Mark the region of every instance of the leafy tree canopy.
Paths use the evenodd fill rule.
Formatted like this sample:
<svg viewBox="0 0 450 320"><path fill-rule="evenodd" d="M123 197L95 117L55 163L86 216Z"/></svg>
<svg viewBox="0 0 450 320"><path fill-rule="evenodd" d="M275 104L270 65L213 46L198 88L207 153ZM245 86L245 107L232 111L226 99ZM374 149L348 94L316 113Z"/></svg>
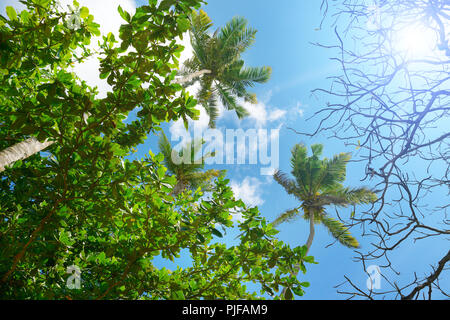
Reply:
<svg viewBox="0 0 450 320"><path fill-rule="evenodd" d="M258 293L248 291L244 283L255 282L261 284L261 292L276 295L280 286L291 288L285 298L303 294L303 287L308 285L289 276L295 265L305 263L305 247L291 248L274 237L277 231L260 216L257 208L247 208L242 201L235 199L226 179L217 178L210 198L204 199L200 191L182 193L175 198L171 194L177 179L166 174L163 154L150 154L146 159L132 161L124 160L132 148L143 142L148 134L158 130L161 122L197 116L196 100L173 80L178 68L177 58L183 49L174 39L189 30L189 13L200 6L199 0L162 1L150 0L148 4L138 8L133 16L119 8L125 22L120 28L120 40L110 33L102 38L100 49L100 77L106 79L113 89L105 98L97 98L96 90L77 78L70 70L71 65L92 55L89 45L93 35L99 35L99 26L86 8L81 8L81 28L69 28L67 23L70 13L58 11L53 0L29 0L24 2L28 8L20 13L8 6L7 17L0 16L0 150L32 137L55 142L44 152L35 154L0 173L0 298L19 299L191 299L210 298L245 299L258 298ZM217 227L232 227L231 212L242 213L243 219L238 226L241 232L237 244L231 246L212 240L223 235ZM192 263L189 267L170 270L156 266L153 259L158 256L173 261L183 249L189 251ZM81 270L81 286L72 290L66 285L69 275L66 268L75 264ZM123 121L135 107L141 107L135 120L127 125Z"/></svg>

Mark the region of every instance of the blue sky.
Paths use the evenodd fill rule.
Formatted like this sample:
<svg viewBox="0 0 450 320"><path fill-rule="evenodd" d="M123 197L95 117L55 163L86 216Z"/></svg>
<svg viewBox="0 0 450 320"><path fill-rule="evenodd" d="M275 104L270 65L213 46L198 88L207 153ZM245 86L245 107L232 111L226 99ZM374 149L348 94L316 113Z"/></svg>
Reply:
<svg viewBox="0 0 450 320"><path fill-rule="evenodd" d="M213 29L222 26L234 16L244 16L248 21L250 26L258 30L255 44L243 55L248 66L270 65L274 71L268 84L258 85L253 89L268 114L279 109L285 111L285 116L274 121L266 121L261 127L269 129L280 128L280 169L290 173L290 150L297 143L303 142L308 145L315 143L324 143L324 156L331 157L334 153L355 151L344 147L342 143L319 137L312 139L297 135L286 128L291 127L301 131L313 131L317 122L305 120L321 107L319 100L311 96L311 90L325 84L324 79L338 70L338 66L330 60L330 52L311 45L310 42L334 40L332 33L316 31L321 19L320 8L320 1L277 1L233 1L211 1L203 8L211 18L214 24ZM310 282L311 286L306 289L305 299L341 299L345 297L337 294L334 286L342 282L344 274L352 275L364 286L367 276L359 265L351 262L354 254L351 250L336 244L329 248L324 247L333 242L331 237L323 227L318 226L310 252L320 264L307 266L307 273L300 276L301 280ZM229 165L221 167L228 170L227 176L246 202L258 204L261 214L271 221L282 211L298 206L297 201L286 193L272 178L259 175L259 166L243 165ZM293 223L280 225L278 237L292 246L305 245L309 230L307 222L300 218ZM217 123L218 128L254 128L262 124L252 118L237 122L233 113L226 113ZM352 185L360 185L359 179L365 171L361 166L355 175L349 175L347 182Z"/></svg>
<svg viewBox="0 0 450 320"><path fill-rule="evenodd" d="M258 30L255 43L244 56L246 63L251 66L269 65L274 70L271 79L267 84L256 86L254 90L264 107L255 111L264 109L268 116L277 110L284 110L284 116L272 121L267 120L262 127L269 129L280 128L280 169L285 172L290 172L290 151L294 144L302 142L309 146L314 143L324 143L324 156L329 157L340 152L356 152L355 148L345 147L343 142L319 135L313 138L297 135L286 128L291 127L299 131L313 132L318 123L316 119L306 120L326 103L311 95L311 90L329 85L327 78L339 72L339 65L330 59L334 52L310 44L318 42L331 44L337 41L331 27L317 30L322 17L320 10L321 1L289 1L249 0L245 1L229 0L227 1L211 1L203 8L211 18L214 24L213 29L222 26L234 16L244 16L248 21L250 26ZM347 297L337 293L335 286L345 281L344 275L348 276L355 284L365 288L367 276L360 263L354 262L355 252L338 244L326 248L333 240L323 226L317 226L315 238L310 252L320 264L307 266L307 273L299 276L302 280L310 282L311 286L306 289L305 299L343 299ZM297 203L293 197L287 195L281 187L271 179L260 175L258 166L242 165L224 166L239 193L248 202L257 202L262 215L271 221L282 211L295 207ZM428 263L438 261L448 244L429 241L421 241L400 246L391 258L394 265L402 273L394 279L402 285L413 279L414 270L419 275L424 275L430 272ZM294 223L280 225L278 237L292 246L303 245L308 237L308 224L304 219L298 219ZM262 124L251 118L237 122L234 114L225 114L218 122L218 128L254 128ZM367 185L371 187L370 182L360 182L364 175L364 165L351 162L348 166L346 185L351 186ZM361 238L361 230L352 229L352 233L360 241L363 253L368 251L374 238ZM442 201L441 195L431 196L429 201ZM349 217L350 210L339 210L342 217ZM388 283L381 279L381 290L388 290ZM392 273L383 270L388 278ZM334 208L329 211L334 216ZM241 194L245 190L249 194Z"/></svg>
<svg viewBox="0 0 450 320"><path fill-rule="evenodd" d="M270 82L251 89L258 95L259 104L251 106L251 116L239 122L233 112L223 112L217 123L218 130L243 128L280 129L279 148L280 161L279 168L286 173L290 172L290 150L297 143L311 144L324 143L324 156L330 157L339 152L357 152L354 148L346 147L342 141L337 141L320 135L313 138L298 135L286 128L291 127L299 131L312 132L318 124L316 119L306 120L327 102L311 96L311 89L327 87L330 82L326 78L339 72L339 65L331 59L333 52L312 45L310 42L335 43L335 37L331 28L318 29L322 16L320 10L321 1L316 1L216 0L203 7L214 23L214 29L223 25L235 15L246 17L251 27L257 29L256 42L243 56L248 66L272 66L273 72ZM355 252L338 244L327 247L334 240L320 224L316 229L316 234L310 253L319 264L307 266L307 274L299 276L301 280L310 282L311 286L306 289L305 299L343 299L347 297L337 293L334 287L345 280L344 275L348 276L358 285L364 287L367 277L360 264L353 261ZM227 169L233 190L249 205L258 205L262 215L271 221L282 211L298 206L297 201L286 193L271 177L260 175L260 165L216 165L212 168ZM422 276L431 271L428 262L437 262L447 244L435 244L426 240L412 244L406 244L398 249L392 259L393 264L402 272L396 281L405 282L413 279L412 270ZM102 1L80 0L80 4L89 6L97 21L106 26L103 30L118 29L120 20L114 8L119 4L129 11L147 1L119 0L109 1L110 7L101 6ZM280 225L278 237L292 246L304 245L308 236L308 223L301 218L292 223ZM370 181L360 182L364 175L364 164L349 163L345 185L351 186L370 185ZM89 83L97 86L103 94L107 88L92 71L97 66L94 60L87 65L75 68L76 72ZM138 147L138 151L129 158L141 159L151 149L157 153L157 137L149 136L146 142ZM351 229L352 234L360 241L363 253L370 248L372 239L361 237L361 230ZM181 123L170 123L162 126L168 136L183 129ZM16 0L2 0L0 11L4 12L5 5L18 5ZM187 256L182 256L178 262L182 265L188 264ZM171 268L173 264L159 260L157 264ZM339 210L344 218L350 215L350 210ZM203 115L198 124L204 127L207 119ZM430 201L441 201L437 195L430 197ZM387 284L381 281L382 290L387 288ZM233 233L225 239L232 239ZM329 211L334 216L334 208Z"/></svg>

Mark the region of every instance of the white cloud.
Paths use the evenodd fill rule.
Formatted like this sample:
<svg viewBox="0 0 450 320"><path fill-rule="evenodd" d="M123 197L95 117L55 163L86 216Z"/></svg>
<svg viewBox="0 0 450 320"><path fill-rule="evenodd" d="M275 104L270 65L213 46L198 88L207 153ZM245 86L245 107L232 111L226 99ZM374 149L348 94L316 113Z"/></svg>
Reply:
<svg viewBox="0 0 450 320"><path fill-rule="evenodd" d="M282 118L286 115L287 111L285 110L279 109L275 109L271 111L268 116L268 121L274 121L278 120Z"/></svg>
<svg viewBox="0 0 450 320"><path fill-rule="evenodd" d="M296 106L292 109L292 111L294 114L294 115L302 117L304 116L305 109L304 111L303 104L301 102L297 102Z"/></svg>
<svg viewBox="0 0 450 320"><path fill-rule="evenodd" d="M247 103L249 102L244 102L243 105L245 109L249 112L249 118L255 120L256 124L258 127L263 126L266 124L268 116L267 107L263 102L259 102L255 104Z"/></svg>
<svg viewBox="0 0 450 320"><path fill-rule="evenodd" d="M89 11L94 17L94 21L99 24L102 35L106 35L111 31L119 42L119 29L121 24L125 23L118 12L117 9L119 5L126 11L133 15L136 9L136 4L134 0L109 0L106 6L105 1L93 0L78 0L81 7L87 7ZM85 60L83 63L77 64L73 67L73 71L83 80L89 85L93 87L98 87L99 94L98 97L101 98L106 97L107 92L112 91L110 86L105 79L99 79L99 69L100 65L97 54ZM92 37L90 47L93 50L99 50L98 41L102 39L102 36L98 37ZM61 6L65 9L72 4L72 0L60 0Z"/></svg>
<svg viewBox="0 0 450 320"><path fill-rule="evenodd" d="M180 65L180 67L184 61L185 63L185 61L193 56L193 49L191 44L189 32L187 32L183 34L183 40L177 38L177 43L182 45L184 46L184 50L182 51L179 59Z"/></svg>
<svg viewBox="0 0 450 320"><path fill-rule="evenodd" d="M246 205L251 206L256 206L261 205L265 202L261 197L262 192L261 188L262 186L262 182L256 178L247 176L243 181L239 182L235 181L231 181L230 185L237 199L241 199Z"/></svg>
<svg viewBox="0 0 450 320"><path fill-rule="evenodd" d="M273 90L271 89L267 91L263 94L259 96L261 97L258 97L258 100L263 102L265 104L269 103L273 95Z"/></svg>
<svg viewBox="0 0 450 320"><path fill-rule="evenodd" d="M230 185L234 193L236 199L241 199L246 205L251 207L261 205L265 202L261 197L262 192L261 188L262 184L261 181L256 178L246 176L243 181L239 182L235 181L236 180L231 181ZM233 221L240 222L244 219L242 215L240 212L233 214Z"/></svg>
<svg viewBox="0 0 450 320"><path fill-rule="evenodd" d="M240 101L244 107L249 113L248 120L254 120L256 128L260 128L266 126L271 123L284 121L288 112L282 109L270 106L267 101L262 100L255 104L253 104L248 102Z"/></svg>

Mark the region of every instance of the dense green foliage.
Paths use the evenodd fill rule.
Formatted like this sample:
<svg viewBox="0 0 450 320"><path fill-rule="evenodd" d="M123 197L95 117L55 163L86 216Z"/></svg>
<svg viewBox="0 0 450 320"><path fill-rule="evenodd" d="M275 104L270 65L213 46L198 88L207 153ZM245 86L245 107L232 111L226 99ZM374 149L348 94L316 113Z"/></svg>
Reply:
<svg viewBox="0 0 450 320"><path fill-rule="evenodd" d="M279 286L291 288L294 293L300 295L307 284L289 276L295 265L305 263L305 247L292 249L274 237L277 231L260 216L257 208L247 208L242 201L235 199L226 179L216 179L210 198L204 199L200 191L182 193L175 197L171 194L177 179L166 174L163 154L152 154L140 161L123 160L150 133L157 131L161 122L197 116L196 101L179 84L173 83L178 67L177 57L184 48L173 40L189 30L189 14L201 4L198 0L161 1L150 0L149 4L138 8L133 16L119 8L125 22L120 28L120 42L111 33L103 37L101 48L101 75L113 88L105 98L98 98L95 90L77 78L70 68L74 62L81 61L92 54L88 47L93 35L99 35L98 26L86 7L80 10L82 23L79 29L69 28L66 23L69 13L59 13L51 0L27 0L27 10L18 13L11 7L7 8L8 17L0 17L0 151L33 135L40 140L50 139L56 142L45 151L31 156L0 173L0 299L138 299L190 299L209 298L246 299L258 297L258 293L248 292L244 283L255 282L261 285L262 293L277 294ZM238 226L241 232L235 245L220 244L220 225L226 229L233 225L232 212L240 212L244 220ZM184 250L191 256L191 266L172 270L158 267L154 262L155 256L172 261ZM78 290L67 287L67 267L77 265L81 271L81 286ZM123 121L136 107L140 108L134 121L127 125ZM293 298L290 290L286 298Z"/></svg>

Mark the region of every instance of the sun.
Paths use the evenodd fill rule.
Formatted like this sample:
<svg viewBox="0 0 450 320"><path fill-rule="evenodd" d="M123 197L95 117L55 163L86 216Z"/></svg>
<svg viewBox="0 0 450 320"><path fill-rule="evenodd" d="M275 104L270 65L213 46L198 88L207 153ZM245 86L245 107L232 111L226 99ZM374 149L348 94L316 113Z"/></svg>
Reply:
<svg viewBox="0 0 450 320"><path fill-rule="evenodd" d="M394 50L399 55L409 60L412 59L422 59L434 57L438 51L437 47L438 41L437 34L435 30L420 23L415 23L402 26L402 27L394 32L392 44Z"/></svg>

